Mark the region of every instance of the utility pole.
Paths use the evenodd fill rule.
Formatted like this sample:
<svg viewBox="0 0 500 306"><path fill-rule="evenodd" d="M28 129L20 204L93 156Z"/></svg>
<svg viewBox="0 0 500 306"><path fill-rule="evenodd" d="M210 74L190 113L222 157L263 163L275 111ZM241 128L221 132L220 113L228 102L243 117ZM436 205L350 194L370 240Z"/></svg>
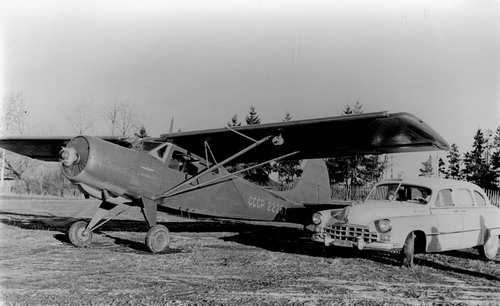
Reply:
<svg viewBox="0 0 500 306"><path fill-rule="evenodd" d="M0 186L2 189L5 185L5 149L2 149L2 164L0 172Z"/></svg>

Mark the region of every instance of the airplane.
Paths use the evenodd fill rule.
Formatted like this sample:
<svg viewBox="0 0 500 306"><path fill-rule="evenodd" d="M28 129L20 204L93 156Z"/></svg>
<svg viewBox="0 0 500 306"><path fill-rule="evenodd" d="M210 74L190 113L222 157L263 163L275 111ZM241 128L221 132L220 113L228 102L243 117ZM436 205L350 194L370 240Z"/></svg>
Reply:
<svg viewBox="0 0 500 306"><path fill-rule="evenodd" d="M75 221L68 230L69 241L75 246L82 247L91 244L93 231L120 213L116 207L139 206L149 229L145 238L145 244L152 253L160 253L168 248L170 238L168 229L163 225L157 223L157 211L193 218L209 218L297 223L304 225L310 224L313 213L333 206L327 169L323 158L334 156L380 154L437 150L449 150L449 145L441 136L420 119L409 113L390 113L385 111L363 114L204 130L163 134L158 137L132 138L79 136L73 137L0 137L0 147L38 160L58 162L65 177L79 188L86 198L92 197L100 200L101 204L90 222ZM281 159L307 160L301 178L293 189L279 192L266 189L241 178L238 173ZM229 164L250 162L254 165L231 174L226 168Z"/></svg>

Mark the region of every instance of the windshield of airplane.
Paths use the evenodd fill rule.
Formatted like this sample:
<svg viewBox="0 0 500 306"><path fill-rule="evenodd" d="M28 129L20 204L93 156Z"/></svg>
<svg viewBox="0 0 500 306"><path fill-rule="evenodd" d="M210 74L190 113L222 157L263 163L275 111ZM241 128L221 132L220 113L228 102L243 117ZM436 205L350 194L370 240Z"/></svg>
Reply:
<svg viewBox="0 0 500 306"><path fill-rule="evenodd" d="M401 201L419 204L426 204L429 202L431 194L431 190L425 187L417 186L395 183L389 183L376 186L372 189L368 196L366 200L391 201Z"/></svg>
<svg viewBox="0 0 500 306"><path fill-rule="evenodd" d="M149 152L150 151L163 144L163 142L147 141L143 141L142 144L142 150Z"/></svg>

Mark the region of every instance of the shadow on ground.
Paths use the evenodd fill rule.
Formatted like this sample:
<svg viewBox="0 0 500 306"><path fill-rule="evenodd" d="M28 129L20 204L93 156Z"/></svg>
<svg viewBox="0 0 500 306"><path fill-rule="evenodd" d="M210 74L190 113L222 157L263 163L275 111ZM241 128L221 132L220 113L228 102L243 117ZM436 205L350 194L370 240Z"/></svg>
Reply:
<svg viewBox="0 0 500 306"><path fill-rule="evenodd" d="M91 218L86 218L78 219L70 217L61 217L45 215L25 214L0 211L0 222L4 224L16 226L20 228L32 230L46 230L66 232L73 222L80 220L90 222ZM197 221L175 222L159 222L167 227L172 232L233 232L250 231L258 227L262 227L270 229L278 228L277 226L265 225L257 225L234 221L224 220L201 220ZM119 231L142 232L147 232L148 228L145 221L133 220L110 220L100 227L98 231Z"/></svg>
<svg viewBox="0 0 500 306"><path fill-rule="evenodd" d="M302 229L269 225L253 224L223 220L204 220L200 221L172 222L160 222L172 232L227 232L236 234L219 238L224 240L271 251L327 258L361 258L386 265L400 266L399 256L395 253L368 251L359 251L355 249L328 247L310 240L310 232ZM14 226L24 229L58 231L62 234L55 234L54 238L64 243L70 243L65 233L73 222L78 220L74 218L42 215L13 213L0 211L0 223ZM113 240L115 243L107 243L100 245L96 242L97 247L108 248L119 246L122 251L138 252L150 254L143 240L137 241L119 236L111 232L147 232L148 228L144 221L132 220L111 220L94 232ZM445 263L429 260L420 255L415 259L416 265L429 267L439 270L491 280L500 281L500 277L475 271L465 269ZM482 260L477 253L462 251L452 251L443 253L444 255L467 260ZM177 249L170 249L164 253L175 253L184 251ZM88 222L91 219L82 219Z"/></svg>

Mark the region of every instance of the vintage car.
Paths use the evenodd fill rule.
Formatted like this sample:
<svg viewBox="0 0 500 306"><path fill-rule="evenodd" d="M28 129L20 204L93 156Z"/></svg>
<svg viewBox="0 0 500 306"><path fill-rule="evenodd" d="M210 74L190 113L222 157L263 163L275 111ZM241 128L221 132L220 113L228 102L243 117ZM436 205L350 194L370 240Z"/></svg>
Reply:
<svg viewBox="0 0 500 306"><path fill-rule="evenodd" d="M412 267L414 253L437 252L466 248L477 247L481 255L490 260L496 257L499 247L500 223L500 209L492 205L483 190L472 183L454 180L420 177L385 180L375 185L364 202L350 205L344 208L325 210L313 214L314 233L312 239L328 246L356 247L360 250L379 250L399 253L403 265Z"/></svg>

